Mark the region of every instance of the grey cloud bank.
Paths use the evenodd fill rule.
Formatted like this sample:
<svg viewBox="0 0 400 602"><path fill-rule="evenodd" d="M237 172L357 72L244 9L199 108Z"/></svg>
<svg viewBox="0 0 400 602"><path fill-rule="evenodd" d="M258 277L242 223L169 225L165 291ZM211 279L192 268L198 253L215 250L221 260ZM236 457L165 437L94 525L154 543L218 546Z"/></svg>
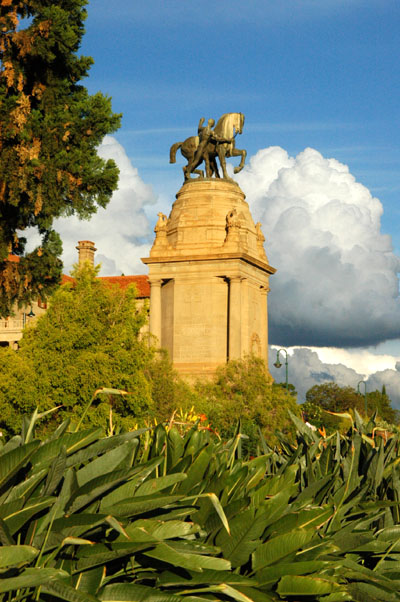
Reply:
<svg viewBox="0 0 400 602"><path fill-rule="evenodd" d="M301 403L305 401L306 393L312 386L329 382L335 382L340 386L350 386L356 389L359 381L365 380L368 393L377 390L381 391L384 384L394 407L400 408L400 362L396 363L396 368L379 371L371 375L366 379L364 375L342 364L329 364L321 361L316 352L306 348L294 349L288 358L289 374L288 381L294 385L298 393L298 401ZM276 358L276 349L271 348L269 355L269 370L276 382L283 382L285 377L284 368L276 369L273 365ZM360 391L364 392L363 386Z"/></svg>

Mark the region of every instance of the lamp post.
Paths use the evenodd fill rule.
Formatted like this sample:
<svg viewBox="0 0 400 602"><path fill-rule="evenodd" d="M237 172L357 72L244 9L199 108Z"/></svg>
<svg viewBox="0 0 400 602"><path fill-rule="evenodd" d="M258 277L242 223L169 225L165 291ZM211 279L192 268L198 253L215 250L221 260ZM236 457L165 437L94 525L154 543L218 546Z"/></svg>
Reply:
<svg viewBox="0 0 400 602"><path fill-rule="evenodd" d="M360 385L363 384L364 384L364 397L365 413L366 418L367 416L368 405L367 402L367 391L366 382L364 381L359 381L357 385L357 391L361 396Z"/></svg>
<svg viewBox="0 0 400 602"><path fill-rule="evenodd" d="M280 352L284 352L285 354L285 375L286 389L288 389L288 355L287 350L282 348L277 351L277 353L276 362L273 364L276 368L280 369L282 365L280 361L280 357L279 356Z"/></svg>
<svg viewBox="0 0 400 602"><path fill-rule="evenodd" d="M24 311L23 316L23 327L25 327L26 323L26 318L28 317L30 318L35 317L35 313L34 315L32 304L31 303L30 311L27 315Z"/></svg>

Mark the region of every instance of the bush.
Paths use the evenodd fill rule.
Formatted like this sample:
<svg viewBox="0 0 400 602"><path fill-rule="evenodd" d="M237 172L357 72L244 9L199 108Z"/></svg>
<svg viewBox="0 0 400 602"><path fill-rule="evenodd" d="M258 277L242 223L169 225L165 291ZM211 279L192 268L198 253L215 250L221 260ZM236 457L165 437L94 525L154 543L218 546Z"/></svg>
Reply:
<svg viewBox="0 0 400 602"><path fill-rule="evenodd" d="M197 390L204 398L204 402L195 408L205 413L214 427L224 439L234 435L237 422L241 420L241 431L249 438L245 447L249 452L254 453L259 442L259 431L273 445L278 443L277 431L289 436L294 434L295 430L289 415L289 410L299 416L299 408L294 397L287 391L280 386L273 384L272 380L262 359L251 355L247 359L231 361L225 365L218 368L215 378L210 382L197 383Z"/></svg>

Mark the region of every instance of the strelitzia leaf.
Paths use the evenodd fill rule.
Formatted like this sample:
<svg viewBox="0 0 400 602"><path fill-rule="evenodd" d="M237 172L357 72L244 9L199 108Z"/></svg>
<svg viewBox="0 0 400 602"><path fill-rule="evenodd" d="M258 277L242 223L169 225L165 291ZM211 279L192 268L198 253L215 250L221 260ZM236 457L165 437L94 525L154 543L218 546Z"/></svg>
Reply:
<svg viewBox="0 0 400 602"><path fill-rule="evenodd" d="M169 593L165 593L150 587L137 584L128 583L120 584L114 584L106 585L101 591L98 596L100 600L112 602L143 602L146 600L151 600L151 602L182 602L183 598Z"/></svg>
<svg viewBox="0 0 400 602"><path fill-rule="evenodd" d="M88 463L76 473L77 480L80 487L91 481L95 478L111 472L114 470L131 467L130 461L125 467L124 460L131 458L132 450L137 446L137 442L134 440L132 441L126 441L117 447L110 450Z"/></svg>
<svg viewBox="0 0 400 602"><path fill-rule="evenodd" d="M0 569L13 566L15 567L32 561L39 554L39 550L31 546L23 545L2 545L0 548Z"/></svg>
<svg viewBox="0 0 400 602"><path fill-rule="evenodd" d="M182 499L182 495L155 495L153 496L148 496L138 497L131 500L124 500L111 506L101 507L102 511L108 514L112 514L118 517L132 517L142 513L148 512L168 506Z"/></svg>
<svg viewBox="0 0 400 602"><path fill-rule="evenodd" d="M135 496L143 496L150 495L157 492L172 486L186 479L187 475L183 473L174 473L168 475L157 477L159 478L149 479L143 482L138 488L135 493Z"/></svg>
<svg viewBox="0 0 400 602"><path fill-rule="evenodd" d="M311 596L329 594L346 590L339 584L330 580L317 577L307 576L283 576L278 585L277 590L280 596L293 596L297 597L302 596Z"/></svg>
<svg viewBox="0 0 400 602"><path fill-rule="evenodd" d="M17 447L5 453L1 456L0 469L0 489L2 489L7 483L28 461L40 444L40 441L33 441L20 447Z"/></svg>
<svg viewBox="0 0 400 602"><path fill-rule="evenodd" d="M42 568L26 568L20 575L9 578L4 578L0 579L0 593L15 591L27 588L33 588L44 584L53 578L67 578L70 576L65 571L58 569L46 568L40 567Z"/></svg>
<svg viewBox="0 0 400 602"><path fill-rule="evenodd" d="M45 498L34 498L22 508L18 508L13 512L11 508L3 518L9 530L12 535L18 531L25 523L44 509L53 505L56 500L55 496Z"/></svg>
<svg viewBox="0 0 400 602"><path fill-rule="evenodd" d="M271 538L270 540L258 547L252 555L252 560L253 570L257 571L262 568L275 563L289 555L301 549L312 540L315 534L315 530L296 530L296 531Z"/></svg>
<svg viewBox="0 0 400 602"><path fill-rule="evenodd" d="M69 585L64 581L57 579L49 579L46 583L42 585L42 592L55 595L56 597L69 602L98 602L99 599L87 592L83 592L74 588Z"/></svg>
<svg viewBox="0 0 400 602"><path fill-rule="evenodd" d="M201 555L178 552L172 546L165 543L161 543L152 550L143 552L146 556L157 559L177 567L200 572L205 568L217 570L229 570L231 567L230 562L225 559Z"/></svg>

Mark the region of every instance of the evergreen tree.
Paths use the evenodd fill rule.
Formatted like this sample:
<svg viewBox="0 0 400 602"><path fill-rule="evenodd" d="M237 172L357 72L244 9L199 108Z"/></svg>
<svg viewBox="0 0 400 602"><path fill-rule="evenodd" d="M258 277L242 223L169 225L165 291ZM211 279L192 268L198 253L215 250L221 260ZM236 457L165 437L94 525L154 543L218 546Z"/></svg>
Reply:
<svg viewBox="0 0 400 602"><path fill-rule="evenodd" d="M112 113L110 99L99 93L91 96L79 82L86 76L93 61L88 57L77 56L84 30L86 0L0 0L0 312L0 316L9 315L15 302L28 303L32 298L43 297L57 286L61 273L61 245L59 237L52 228L53 218L75 214L86 219L100 206L105 206L117 184L118 170L113 161L103 161L97 154L96 150L103 137L119 127L120 116ZM36 227L41 237L41 245L32 252L24 255L25 238L19 233L29 227ZM21 257L19 261L8 261L8 254Z"/></svg>

